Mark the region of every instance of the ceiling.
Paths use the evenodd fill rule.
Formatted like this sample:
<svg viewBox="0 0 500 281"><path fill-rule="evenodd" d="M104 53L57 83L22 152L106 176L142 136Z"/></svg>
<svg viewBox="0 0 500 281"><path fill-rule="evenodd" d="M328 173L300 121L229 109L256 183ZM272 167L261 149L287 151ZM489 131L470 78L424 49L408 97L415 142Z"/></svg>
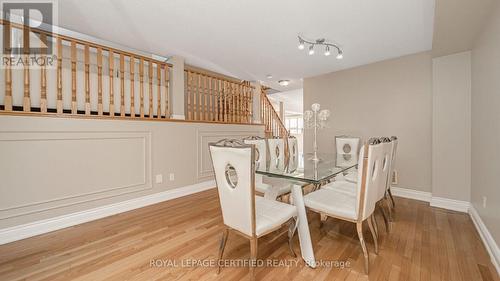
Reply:
<svg viewBox="0 0 500 281"><path fill-rule="evenodd" d="M279 92L268 95L269 99L279 105L279 102L283 102L284 106L285 114L290 115L302 114L303 110L303 89L297 89L288 91Z"/></svg>
<svg viewBox="0 0 500 281"><path fill-rule="evenodd" d="M474 42L488 18L493 6L497 0L436 0L436 6L432 56L437 57L447 55L472 49Z"/></svg>
<svg viewBox="0 0 500 281"><path fill-rule="evenodd" d="M270 87L280 90L302 88L301 78L308 77L418 52L430 50L432 46L434 11L434 0L379 0L375 1L357 0L255 0L251 1L243 0L168 0L65 0L59 2L59 26L136 49L164 56L178 55L184 57L189 64L250 81L260 80ZM308 56L305 50L301 51L297 48L297 34L310 39L324 38L341 46L344 51L344 60L337 60L334 55L325 57L319 48L314 56ZM290 79L292 84L285 88L275 82L281 79ZM272 74L272 79L266 78L267 74Z"/></svg>

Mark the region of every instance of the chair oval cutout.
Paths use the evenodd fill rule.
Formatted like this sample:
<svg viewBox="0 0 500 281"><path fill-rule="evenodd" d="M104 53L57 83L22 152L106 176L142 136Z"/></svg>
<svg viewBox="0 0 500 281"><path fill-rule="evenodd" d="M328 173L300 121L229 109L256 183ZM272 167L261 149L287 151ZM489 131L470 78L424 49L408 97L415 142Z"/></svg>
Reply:
<svg viewBox="0 0 500 281"><path fill-rule="evenodd" d="M226 180L231 188L235 189L238 183L238 176L235 169L231 164L227 164L225 168L225 174Z"/></svg>
<svg viewBox="0 0 500 281"><path fill-rule="evenodd" d="M350 145L351 144L346 144L348 143L344 144L343 148L343 152L346 154L349 154L350 153L352 149Z"/></svg>
<svg viewBox="0 0 500 281"><path fill-rule="evenodd" d="M260 157L260 153L258 148L256 146L255 151L255 161L256 169L260 168L259 167L260 161L259 163Z"/></svg>

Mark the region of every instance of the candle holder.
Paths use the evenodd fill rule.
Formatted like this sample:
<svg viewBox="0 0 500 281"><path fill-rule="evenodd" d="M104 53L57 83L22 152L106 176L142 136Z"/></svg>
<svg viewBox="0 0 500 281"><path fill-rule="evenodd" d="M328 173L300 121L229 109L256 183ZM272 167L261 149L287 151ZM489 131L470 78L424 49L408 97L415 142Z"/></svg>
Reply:
<svg viewBox="0 0 500 281"><path fill-rule="evenodd" d="M326 123L331 114L330 110L326 109L320 110L321 106L317 102L311 105L311 110L304 111L304 120L305 128L312 129L314 130L314 138L313 149L314 153L312 158L308 159L319 163L320 159L317 154L318 149L317 140L317 136L318 130L326 127Z"/></svg>

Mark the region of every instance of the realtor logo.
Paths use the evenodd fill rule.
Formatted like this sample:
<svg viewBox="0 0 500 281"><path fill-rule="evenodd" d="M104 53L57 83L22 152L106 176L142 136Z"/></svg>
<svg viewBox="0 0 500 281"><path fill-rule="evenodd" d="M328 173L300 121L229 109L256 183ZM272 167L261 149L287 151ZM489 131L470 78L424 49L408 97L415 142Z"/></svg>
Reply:
<svg viewBox="0 0 500 281"><path fill-rule="evenodd" d="M53 30L55 25L56 7L56 2L51 0L41 1L10 1L1 1L3 33L1 68L7 66L12 68L21 67L48 67L52 66L55 59L53 51Z"/></svg>

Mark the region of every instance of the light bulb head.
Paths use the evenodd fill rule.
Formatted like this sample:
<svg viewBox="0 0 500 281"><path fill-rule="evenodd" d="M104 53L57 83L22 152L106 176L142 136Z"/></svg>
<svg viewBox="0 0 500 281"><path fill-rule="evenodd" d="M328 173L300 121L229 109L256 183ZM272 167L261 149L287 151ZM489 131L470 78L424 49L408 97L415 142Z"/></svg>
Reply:
<svg viewBox="0 0 500 281"><path fill-rule="evenodd" d="M302 50L306 47L305 46L303 42L300 42L299 46L298 44L298 49L301 50Z"/></svg>
<svg viewBox="0 0 500 281"><path fill-rule="evenodd" d="M343 57L343 53L340 49L336 57L338 59L342 59Z"/></svg>
<svg viewBox="0 0 500 281"><path fill-rule="evenodd" d="M315 51L314 50L314 45L311 45L309 48L308 54L311 55L313 55Z"/></svg>
<svg viewBox="0 0 500 281"><path fill-rule="evenodd" d="M329 56L331 54L329 46L327 45L325 49L324 55L327 56Z"/></svg>
<svg viewBox="0 0 500 281"><path fill-rule="evenodd" d="M290 82L289 80L279 80L278 83L282 86L288 86Z"/></svg>

